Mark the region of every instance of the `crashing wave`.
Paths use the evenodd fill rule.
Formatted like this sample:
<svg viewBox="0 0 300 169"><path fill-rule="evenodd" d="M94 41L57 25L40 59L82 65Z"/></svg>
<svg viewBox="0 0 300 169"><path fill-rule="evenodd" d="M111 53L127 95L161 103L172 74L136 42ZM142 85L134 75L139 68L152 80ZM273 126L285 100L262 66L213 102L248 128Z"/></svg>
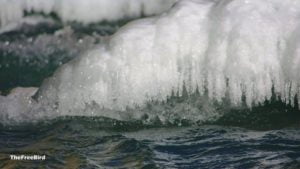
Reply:
<svg viewBox="0 0 300 169"><path fill-rule="evenodd" d="M59 115L98 115L120 119L129 116L136 118L142 118L147 106L152 108L149 114L155 111L157 116L161 115L161 119L177 115L183 119L196 120L210 119L219 116L215 102L222 104L226 107L239 107L244 103L249 107L261 104L275 95L288 104L294 104L294 97L300 97L299 83L300 77L298 73L300 69L300 19L300 2L292 0L283 1L279 0L215 0L184 0L179 2L168 12L159 16L133 22L124 27L111 37L106 44L95 49L61 67L51 78L44 82L36 96L37 100L48 113ZM178 98L191 96L199 92L199 98L190 103L183 102L179 107L173 106L166 114L167 106L159 106L161 102L166 103L174 94Z"/></svg>

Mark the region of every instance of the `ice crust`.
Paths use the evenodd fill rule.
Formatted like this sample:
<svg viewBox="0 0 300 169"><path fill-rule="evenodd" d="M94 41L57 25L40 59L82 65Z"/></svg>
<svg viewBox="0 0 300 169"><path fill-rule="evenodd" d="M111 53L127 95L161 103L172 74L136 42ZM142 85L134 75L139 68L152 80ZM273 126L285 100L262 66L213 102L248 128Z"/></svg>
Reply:
<svg viewBox="0 0 300 169"><path fill-rule="evenodd" d="M21 20L24 16L25 12L29 13L32 12L38 13L40 12L46 14L54 13L63 21L77 21L86 24L88 23L99 22L106 20L109 21L121 19L128 17L130 18L137 17L144 15L152 15L161 13L166 10L170 8L177 0L0 0L0 26L4 26Z"/></svg>

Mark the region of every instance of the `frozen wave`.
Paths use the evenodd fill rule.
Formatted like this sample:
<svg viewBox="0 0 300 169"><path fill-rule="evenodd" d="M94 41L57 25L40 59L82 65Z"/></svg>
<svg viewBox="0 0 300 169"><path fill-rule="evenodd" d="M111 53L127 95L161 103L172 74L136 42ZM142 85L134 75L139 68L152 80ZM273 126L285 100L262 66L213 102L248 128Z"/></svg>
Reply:
<svg viewBox="0 0 300 169"><path fill-rule="evenodd" d="M172 109L167 114L167 108L158 106L159 110L154 110L161 119L168 118L175 115L184 119L195 120L209 119L219 117L212 102L216 101L220 103L226 100L224 107L230 106L235 107L241 106L244 100L248 107L263 104L265 100L270 100L272 95L277 96L287 103L294 104L294 97L299 96L300 44L299 28L300 24L300 2L292 0L283 1L277 0L248 0L184 0L179 2L168 12L159 16L133 22L122 28L108 40L106 44L88 52L80 57L61 67L52 78L48 79L41 87L36 97L38 101L46 110L47 114L52 113L56 115L97 115L120 119L124 119L124 115L139 119L145 110L139 108L148 106L148 103L153 101L164 102L174 93L181 97L199 92L200 95L207 95L194 106L183 104ZM203 108L196 108L199 104Z"/></svg>
<svg viewBox="0 0 300 169"><path fill-rule="evenodd" d="M292 0L283 2L278 0L256 1L236 0L232 1L186 0L180 2L170 11L166 14L153 18L136 21L124 27L111 38L107 45L89 52L80 58L62 67L51 80L43 86L39 95L45 99L59 102L59 109L66 111L83 107L87 103L95 102L101 106L111 109L123 110L127 107L141 106L150 100L164 101L173 92L182 95L184 86L189 94L195 92L197 88L202 95L207 88L209 99L220 101L226 97L230 99L232 105L240 105L244 94L248 106L256 105L271 98L273 86L275 93L288 103L299 93L299 76L300 46L299 25L300 3Z"/></svg>

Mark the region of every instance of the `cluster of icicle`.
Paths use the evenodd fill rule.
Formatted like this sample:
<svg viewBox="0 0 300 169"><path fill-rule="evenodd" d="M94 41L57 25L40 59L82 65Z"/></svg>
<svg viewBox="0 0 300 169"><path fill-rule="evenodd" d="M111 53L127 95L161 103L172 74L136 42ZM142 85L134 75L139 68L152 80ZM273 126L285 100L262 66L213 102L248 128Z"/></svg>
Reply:
<svg viewBox="0 0 300 169"><path fill-rule="evenodd" d="M119 30L106 44L61 67L51 79L44 83L39 92L38 96L40 101L48 102L55 104L60 112L73 112L77 110L83 110L88 104L95 104L102 108L113 110L124 110L129 107L139 107L152 100L163 101L173 92L182 95L183 85L190 95L198 89L201 95L206 91L210 100L221 101L225 98L229 99L232 105L241 105L244 95L247 106L251 107L271 98L272 94L279 96L282 100L292 104L295 96L299 96L300 64L300 1L287 0L184 0L177 3L169 12L156 17L135 21Z"/></svg>

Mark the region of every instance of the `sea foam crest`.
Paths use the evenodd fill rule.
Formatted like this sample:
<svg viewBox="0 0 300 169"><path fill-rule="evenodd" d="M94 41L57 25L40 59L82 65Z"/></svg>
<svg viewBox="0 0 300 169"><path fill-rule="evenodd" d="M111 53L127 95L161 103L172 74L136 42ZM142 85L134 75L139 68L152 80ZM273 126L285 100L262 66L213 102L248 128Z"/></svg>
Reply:
<svg viewBox="0 0 300 169"><path fill-rule="evenodd" d="M244 95L246 104L250 107L270 99L273 93L288 103L294 100L294 96L299 96L300 46L300 1L290 0L214 0L183 0L178 3L167 13L157 17L135 21L122 28L104 45L61 67L52 78L46 81L38 93L39 101L53 104L59 112L75 112L83 109L88 105L96 105L102 108L113 110L124 110L129 107L139 107L152 100L164 101L172 92L182 95L184 86L189 95L197 90L202 94L207 93L210 100L220 101L228 97L232 105L241 105Z"/></svg>

